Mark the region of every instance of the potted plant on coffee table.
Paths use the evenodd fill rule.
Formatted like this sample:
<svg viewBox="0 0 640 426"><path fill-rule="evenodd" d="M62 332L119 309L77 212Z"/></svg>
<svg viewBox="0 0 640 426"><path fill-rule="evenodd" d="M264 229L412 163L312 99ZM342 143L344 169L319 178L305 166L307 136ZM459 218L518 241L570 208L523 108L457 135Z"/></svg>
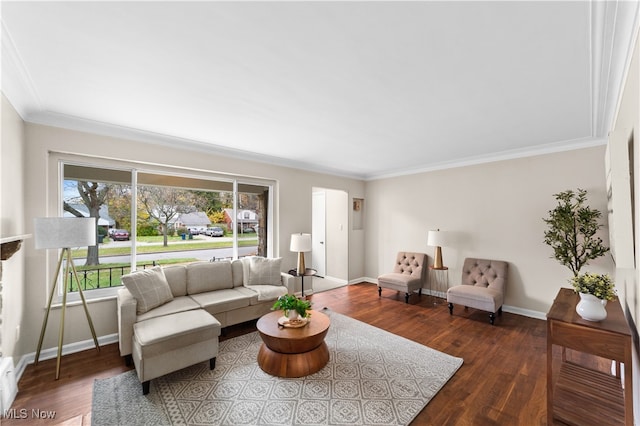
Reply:
<svg viewBox="0 0 640 426"><path fill-rule="evenodd" d="M307 300L297 298L295 295L287 294L279 297L272 307L272 310L277 310L279 309L284 311L284 316L288 318L290 322L299 318L297 317L306 318L310 317L311 302Z"/></svg>

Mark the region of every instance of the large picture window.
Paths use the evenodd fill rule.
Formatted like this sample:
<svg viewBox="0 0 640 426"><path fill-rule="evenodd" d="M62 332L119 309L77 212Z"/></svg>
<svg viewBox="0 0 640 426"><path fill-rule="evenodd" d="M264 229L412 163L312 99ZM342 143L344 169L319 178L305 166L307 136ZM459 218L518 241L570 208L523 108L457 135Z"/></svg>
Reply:
<svg viewBox="0 0 640 426"><path fill-rule="evenodd" d="M269 210L272 184L265 183L178 174L171 174L135 169L115 169L62 162L62 214L66 217L95 217L97 221L97 245L73 249L73 255L79 274L79 283L72 280L71 291L77 291L78 286L87 291L96 290L96 294L114 293L112 289L121 285L120 277L134 270L160 265L232 259L250 255L268 256L270 252L269 237L272 225Z"/></svg>

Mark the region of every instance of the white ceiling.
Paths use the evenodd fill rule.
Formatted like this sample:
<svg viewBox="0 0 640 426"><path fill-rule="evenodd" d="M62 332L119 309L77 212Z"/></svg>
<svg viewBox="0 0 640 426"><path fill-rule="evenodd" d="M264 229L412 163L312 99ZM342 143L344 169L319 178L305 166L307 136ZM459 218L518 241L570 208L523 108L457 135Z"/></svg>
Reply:
<svg viewBox="0 0 640 426"><path fill-rule="evenodd" d="M604 143L615 110L638 17L638 2L520 2L416 2L2 2L2 91L26 121L134 138L314 170L367 179L599 144Z"/></svg>

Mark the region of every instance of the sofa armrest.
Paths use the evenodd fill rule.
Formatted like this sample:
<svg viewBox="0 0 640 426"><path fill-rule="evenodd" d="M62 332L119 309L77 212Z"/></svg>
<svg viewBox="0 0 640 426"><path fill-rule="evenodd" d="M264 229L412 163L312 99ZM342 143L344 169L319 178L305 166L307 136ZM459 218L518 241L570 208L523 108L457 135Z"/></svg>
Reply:
<svg viewBox="0 0 640 426"><path fill-rule="evenodd" d="M118 290L117 295L118 330L119 334L119 347L121 356L131 355L132 351L133 327L137 318L137 301L129 291L129 290L124 287Z"/></svg>
<svg viewBox="0 0 640 426"><path fill-rule="evenodd" d="M281 272L281 277L282 283L287 289L287 293L290 294L295 294L297 277L296 277L284 272Z"/></svg>

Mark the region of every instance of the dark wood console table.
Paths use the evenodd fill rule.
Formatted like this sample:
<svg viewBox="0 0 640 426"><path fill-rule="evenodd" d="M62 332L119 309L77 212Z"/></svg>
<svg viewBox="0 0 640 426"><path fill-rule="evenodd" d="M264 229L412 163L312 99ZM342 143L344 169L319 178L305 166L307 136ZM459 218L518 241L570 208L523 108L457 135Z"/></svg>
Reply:
<svg viewBox="0 0 640 426"><path fill-rule="evenodd" d="M561 288L547 316L547 422L550 426L554 424L554 419L570 425L601 424L621 424L633 426L632 367L632 338L630 330L618 300L607 303L607 318L600 322L585 321L574 311L580 297L571 289ZM611 360L616 361L616 376L586 368L566 360L565 348L587 353ZM561 367L554 380L553 358L552 351L554 345L563 346ZM624 363L624 390L622 387L620 375L620 362Z"/></svg>

